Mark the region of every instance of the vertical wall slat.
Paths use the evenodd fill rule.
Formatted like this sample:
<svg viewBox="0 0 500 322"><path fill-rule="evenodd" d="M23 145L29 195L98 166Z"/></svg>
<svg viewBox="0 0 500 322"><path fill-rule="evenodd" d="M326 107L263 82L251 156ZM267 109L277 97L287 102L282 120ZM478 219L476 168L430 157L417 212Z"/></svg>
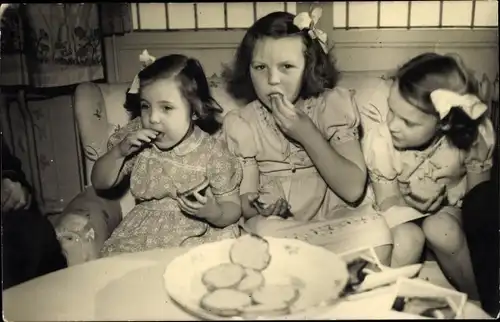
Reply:
<svg viewBox="0 0 500 322"><path fill-rule="evenodd" d="M194 18L195 30L198 30L198 16L197 3L193 3Z"/></svg>
<svg viewBox="0 0 500 322"><path fill-rule="evenodd" d="M472 4L471 17L471 21L470 28L472 29L474 28L475 20L476 3L476 0L472 0Z"/></svg>
<svg viewBox="0 0 500 322"><path fill-rule="evenodd" d="M166 23L166 29L168 30L170 29L169 14L169 7L168 3L165 3L165 7Z"/></svg>
<svg viewBox="0 0 500 322"><path fill-rule="evenodd" d="M412 1L410 1L412 0L408 1L408 8L407 25L407 29L410 29L411 27L411 13L412 5Z"/></svg>
<svg viewBox="0 0 500 322"><path fill-rule="evenodd" d="M376 25L377 23L376 28L379 29L380 29L381 23L381 1L379 1L381 0L377 1L377 20Z"/></svg>
<svg viewBox="0 0 500 322"><path fill-rule="evenodd" d="M346 1L346 13L345 11L346 17L346 30L349 30L349 6L350 2L348 1Z"/></svg>
<svg viewBox="0 0 500 322"><path fill-rule="evenodd" d="M251 3L253 4L253 21L254 23L257 19L257 3L255 2Z"/></svg>
<svg viewBox="0 0 500 322"><path fill-rule="evenodd" d="M444 5L443 0L440 0L439 7L439 22L438 27L440 28L442 27L443 17L443 11Z"/></svg>
<svg viewBox="0 0 500 322"><path fill-rule="evenodd" d="M228 17L227 2L225 2L223 3L224 13L224 29L227 30L228 28Z"/></svg>
<svg viewBox="0 0 500 322"><path fill-rule="evenodd" d="M139 8L140 3L136 3L135 5L136 5L137 21L139 31L141 28L142 30L141 26L140 13L140 6Z"/></svg>

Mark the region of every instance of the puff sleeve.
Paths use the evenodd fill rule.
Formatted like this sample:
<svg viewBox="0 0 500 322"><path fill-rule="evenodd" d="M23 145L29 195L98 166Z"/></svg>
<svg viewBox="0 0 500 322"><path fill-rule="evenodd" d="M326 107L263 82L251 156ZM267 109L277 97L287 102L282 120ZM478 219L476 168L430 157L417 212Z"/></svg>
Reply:
<svg viewBox="0 0 500 322"><path fill-rule="evenodd" d="M360 119L356 104L353 96L355 92L342 88L336 88L325 93L323 98L325 103L314 108L318 110L315 118L319 129L325 138L332 144L338 144L353 140L359 140L359 131Z"/></svg>
<svg viewBox="0 0 500 322"><path fill-rule="evenodd" d="M242 178L242 168L240 162L234 154L230 152L225 141L220 136L212 150L212 153L207 165L207 177L210 183L214 196L226 196L234 193L238 193Z"/></svg>
<svg viewBox="0 0 500 322"><path fill-rule="evenodd" d="M142 126L141 121L139 116L128 123L128 124L123 127L118 129L115 133L112 134L108 140L107 145L107 149L110 150L118 144L131 132L139 130ZM130 174L132 170L132 168L135 163L136 157L136 153L126 158L124 165L121 170L121 173Z"/></svg>
<svg viewBox="0 0 500 322"><path fill-rule="evenodd" d="M362 148L370 179L374 182L386 182L395 180L400 171L398 166L399 162L399 157L393 146L389 131L385 124L381 124L369 130L362 141Z"/></svg>
<svg viewBox="0 0 500 322"><path fill-rule="evenodd" d="M241 183L240 192L242 194L250 192L257 192L259 183L258 180L259 173L258 166L256 159L257 151L257 145L249 123L243 119L239 113L239 110L229 112L224 118L223 125L223 133L222 137L226 140L228 150L240 161L243 173L243 178Z"/></svg>
<svg viewBox="0 0 500 322"><path fill-rule="evenodd" d="M476 173L480 173L491 169L493 162L493 156L496 140L494 128L489 118L485 117L482 123L478 127L478 136L471 148L467 153L464 161L467 172Z"/></svg>
<svg viewBox="0 0 500 322"><path fill-rule="evenodd" d="M382 78L366 81L366 84L360 88L356 90L355 96L361 120L361 125L364 133L369 132L371 128L375 127L386 121L387 116L389 109L387 101L390 93L390 89L392 85L392 81L389 81Z"/></svg>

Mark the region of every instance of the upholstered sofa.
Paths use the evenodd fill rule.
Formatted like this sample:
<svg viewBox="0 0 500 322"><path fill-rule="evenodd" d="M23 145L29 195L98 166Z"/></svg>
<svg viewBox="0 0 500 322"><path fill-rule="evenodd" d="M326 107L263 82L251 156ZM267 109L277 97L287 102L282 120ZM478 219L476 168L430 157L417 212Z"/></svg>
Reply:
<svg viewBox="0 0 500 322"><path fill-rule="evenodd" d="M90 175L95 160L106 152L108 139L111 134L129 121L129 115L124 107L126 93L129 83L106 84L99 83L84 83L77 87L74 98L77 123L81 142L84 152L84 171L88 185L84 191L79 195L66 207L56 228L70 265L81 263L96 258L100 249L113 230L134 205L135 201L125 186L123 192L110 196L97 196L95 192L90 185ZM358 105L363 104L380 82L380 78L386 77L386 71L378 72L361 72L342 75L339 86L354 90ZM209 79L213 96L224 109L225 113L242 105L242 103L235 100L225 91L225 87L220 77L214 76Z"/></svg>

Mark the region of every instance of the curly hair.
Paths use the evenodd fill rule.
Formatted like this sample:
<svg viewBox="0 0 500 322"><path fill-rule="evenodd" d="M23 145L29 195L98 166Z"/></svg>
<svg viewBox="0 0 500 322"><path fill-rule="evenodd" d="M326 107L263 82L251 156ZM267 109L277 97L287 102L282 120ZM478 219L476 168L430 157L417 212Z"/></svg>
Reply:
<svg viewBox="0 0 500 322"><path fill-rule="evenodd" d="M324 52L319 42L308 35L308 29L300 30L293 22L295 15L285 12L273 12L259 19L248 29L237 50L232 66L226 66L223 73L227 86L227 91L235 98L247 102L247 103L257 99L249 71L253 56L253 52L257 41L262 38L267 37L271 37L277 39L286 37L297 36L301 37L305 46L304 56L305 58L305 67L299 97L306 99L312 97L316 97L325 91L325 89L331 89L335 87L338 81L339 73L335 67L335 62L331 55Z"/></svg>
<svg viewBox="0 0 500 322"><path fill-rule="evenodd" d="M159 79L164 79L174 77L179 83L181 92L188 102L191 108L193 114L197 116L194 122L199 127L206 132L212 134L218 131L222 126L217 116L223 112L222 108L212 96L208 82L202 66L197 59L178 54L173 54L159 58L153 63L142 70L138 75L140 88L145 86ZM141 115L140 108L140 93L136 94L128 93L124 107L129 111L132 119Z"/></svg>

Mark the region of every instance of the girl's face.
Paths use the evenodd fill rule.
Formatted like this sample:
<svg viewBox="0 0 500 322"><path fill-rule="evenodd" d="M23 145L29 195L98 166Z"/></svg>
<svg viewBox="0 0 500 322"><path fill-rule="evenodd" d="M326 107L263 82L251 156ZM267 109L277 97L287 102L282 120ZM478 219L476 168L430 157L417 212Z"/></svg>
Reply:
<svg viewBox="0 0 500 322"><path fill-rule="evenodd" d="M250 67L250 73L255 92L260 101L269 107L271 103L269 95L275 93L280 93L290 101L294 102L298 96L302 85L302 78L305 66L304 47L301 37L288 37L276 39L269 37L265 37L256 41L253 53L253 58Z"/></svg>
<svg viewBox="0 0 500 322"><path fill-rule="evenodd" d="M387 120L393 143L394 146L399 149L412 149L422 147L435 137L438 121L438 117L433 115L424 113L418 108L411 104L403 98L399 91L397 82L393 82L388 99L389 112L388 110Z"/></svg>
<svg viewBox="0 0 500 322"><path fill-rule="evenodd" d="M192 124L191 111L190 107L180 90L177 82L173 79L159 79L141 88L141 118L143 127L157 131L158 135L153 143L160 149L166 150L175 146L183 139L191 128Z"/></svg>

